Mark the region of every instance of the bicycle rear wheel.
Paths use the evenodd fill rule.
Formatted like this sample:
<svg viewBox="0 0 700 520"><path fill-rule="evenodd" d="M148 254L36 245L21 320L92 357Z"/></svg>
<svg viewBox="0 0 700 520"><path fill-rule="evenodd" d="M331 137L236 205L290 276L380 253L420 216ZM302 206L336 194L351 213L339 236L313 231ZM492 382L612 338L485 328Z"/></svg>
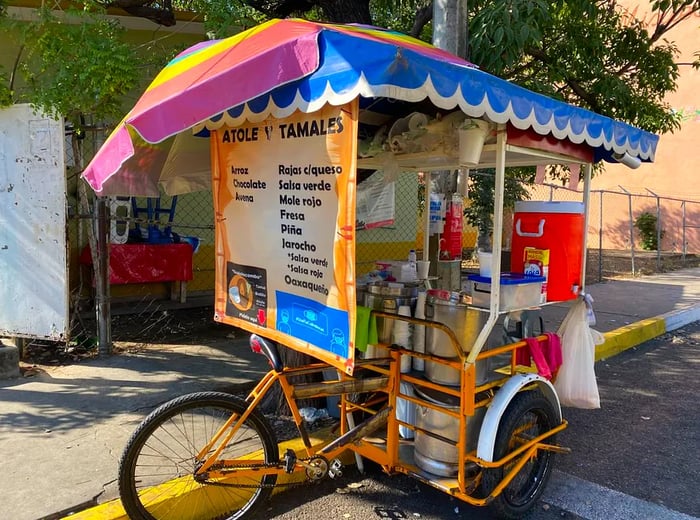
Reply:
<svg viewBox="0 0 700 520"><path fill-rule="evenodd" d="M241 415L247 408L247 402L228 394L215 392L200 392L179 397L157 408L143 421L128 441L119 466L119 488L123 506L131 520L172 520L238 519L251 512L262 502L268 498L276 481L275 474L218 482L195 480L194 475L198 463L197 454L232 414ZM255 458L271 464L279 461L279 453L275 436L268 422L258 410L253 411L221 453L220 459L236 459Z"/></svg>
<svg viewBox="0 0 700 520"><path fill-rule="evenodd" d="M523 391L515 396L504 413L495 441L494 456L496 460L501 459L522 445L554 428L558 423L557 416L551 403L539 391ZM543 492L553 469L553 452L541 449L536 452L503 491L489 505L491 510L497 518L513 520L520 518L533 507ZM517 461L512 461L503 467L487 469L482 476L482 487L488 494L500 483ZM546 440L551 443L555 443L555 435Z"/></svg>

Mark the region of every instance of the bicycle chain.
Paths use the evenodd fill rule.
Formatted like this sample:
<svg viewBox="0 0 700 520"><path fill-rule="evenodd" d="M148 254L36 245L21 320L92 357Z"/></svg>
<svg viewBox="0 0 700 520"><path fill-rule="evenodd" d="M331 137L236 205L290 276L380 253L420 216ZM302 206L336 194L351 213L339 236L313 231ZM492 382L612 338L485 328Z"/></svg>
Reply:
<svg viewBox="0 0 700 520"><path fill-rule="evenodd" d="M314 480L308 477L302 481L296 482L280 483L266 484L262 483L254 484L226 483L206 480L201 483L204 484L224 487L247 488L256 489L260 488L291 487L304 485ZM236 465L237 469L254 468L279 468L279 463L255 463L257 464L243 465ZM211 467L212 471L218 469L216 464ZM229 473L234 474L236 470L234 470Z"/></svg>

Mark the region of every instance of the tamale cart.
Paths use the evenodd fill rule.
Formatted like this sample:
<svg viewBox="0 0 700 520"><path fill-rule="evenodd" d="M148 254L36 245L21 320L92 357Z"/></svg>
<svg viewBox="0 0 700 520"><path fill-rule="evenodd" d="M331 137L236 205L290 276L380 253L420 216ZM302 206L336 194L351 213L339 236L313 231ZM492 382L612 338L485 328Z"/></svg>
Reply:
<svg viewBox="0 0 700 520"><path fill-rule="evenodd" d="M518 518L538 500L550 475L555 453L566 451L555 439L566 425L552 380L519 366L526 341L491 346L488 339L501 316L540 305L541 282L523 298L502 263L505 170L510 166L583 164L584 188L580 230L568 239L580 245L574 278L562 281L565 299L580 297L584 289L586 220L592 164L602 160L635 166L653 160L657 137L628 125L534 93L487 74L462 59L401 34L364 26L327 25L300 20L275 20L224 40L204 42L182 53L163 70L116 129L83 174L99 196L156 196L163 190L171 195L212 188L216 231L215 320L250 331L252 348L268 357L271 369L244 400L218 391L181 396L153 411L134 432L121 459L119 481L122 502L129 516L136 519L239 518L252 513L276 489L339 474L346 451L378 463L387 473L404 473L473 505L490 505L500 517ZM493 244L488 280L473 279L471 301L451 287L421 295L426 283L381 282L361 290L359 259L367 260L369 247L357 239L366 221L359 218L360 187L368 172L381 171L388 181L407 175L430 179L432 172L477 169L494 169ZM337 395L339 424L336 438L320 446L311 441L296 400ZM293 450L280 443L259 406L269 390L279 382L305 448ZM303 367L284 367L279 346L308 354L319 361ZM426 181L423 256L430 259L431 183ZM397 331L425 331L425 351L395 341ZM380 286L397 307L366 305ZM330 371L339 379L299 384L298 377ZM393 327L393 335L373 338L373 324ZM525 230L534 237L543 230ZM400 228L393 214L388 221Z"/></svg>

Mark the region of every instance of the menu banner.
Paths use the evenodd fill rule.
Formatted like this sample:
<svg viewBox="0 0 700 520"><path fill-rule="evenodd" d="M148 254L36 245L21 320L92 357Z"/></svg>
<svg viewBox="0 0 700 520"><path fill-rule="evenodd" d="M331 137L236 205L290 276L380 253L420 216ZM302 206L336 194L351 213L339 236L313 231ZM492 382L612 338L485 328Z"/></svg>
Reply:
<svg viewBox="0 0 700 520"><path fill-rule="evenodd" d="M341 107L327 106L312 114L296 113L285 119L270 119L233 128L224 127L211 133L211 145L216 232L216 298L215 319L263 336L320 359L349 374L354 369L355 307L355 217L358 105L356 100Z"/></svg>

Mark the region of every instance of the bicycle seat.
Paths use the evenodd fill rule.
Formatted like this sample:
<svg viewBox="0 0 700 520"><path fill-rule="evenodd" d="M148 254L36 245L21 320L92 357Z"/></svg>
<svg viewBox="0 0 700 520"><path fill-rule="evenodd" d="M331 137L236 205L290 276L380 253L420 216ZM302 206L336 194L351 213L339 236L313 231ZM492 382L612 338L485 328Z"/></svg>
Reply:
<svg viewBox="0 0 700 520"><path fill-rule="evenodd" d="M276 372L282 372L283 368L283 364L277 348L276 344L256 334L251 334L249 341L250 346L252 351L256 353L265 355L267 358L272 368Z"/></svg>

